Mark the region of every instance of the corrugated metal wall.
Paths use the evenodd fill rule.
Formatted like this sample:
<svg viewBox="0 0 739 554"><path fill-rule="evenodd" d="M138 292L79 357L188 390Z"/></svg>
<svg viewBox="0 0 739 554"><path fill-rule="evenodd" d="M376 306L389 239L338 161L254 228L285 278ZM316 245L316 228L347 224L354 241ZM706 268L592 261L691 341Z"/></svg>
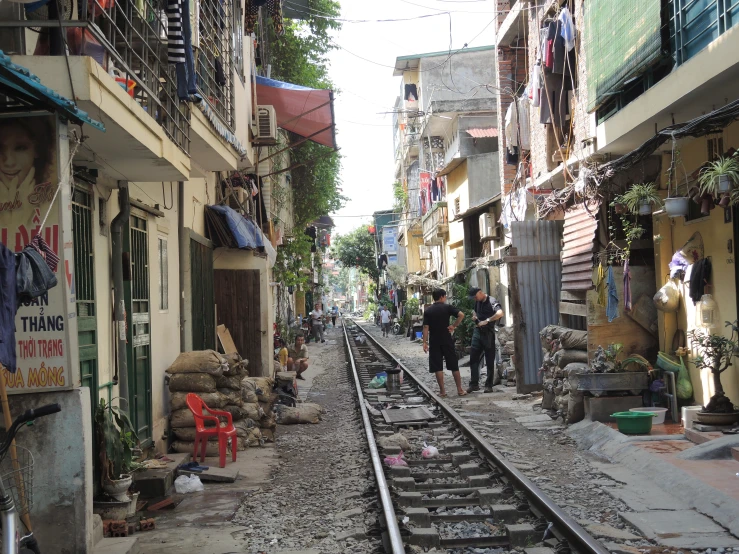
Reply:
<svg viewBox="0 0 739 554"><path fill-rule="evenodd" d="M600 204L596 202L589 205L588 210L582 205L571 208L565 213L564 234L564 252L562 256L562 290L573 291L586 291L592 288L592 264L593 253L596 242L596 233L599 221L589 214L598 214Z"/></svg>
<svg viewBox="0 0 739 554"><path fill-rule="evenodd" d="M512 244L520 261L516 262L516 279L520 304L520 314L513 314L516 331L514 335L520 344L516 344L516 363L518 376L523 378L523 385L530 388L542 383L538 370L542 366L543 355L538 332L547 325L559 323L559 303L561 284L561 263L559 259L561 234L557 221L535 221L512 222Z"/></svg>

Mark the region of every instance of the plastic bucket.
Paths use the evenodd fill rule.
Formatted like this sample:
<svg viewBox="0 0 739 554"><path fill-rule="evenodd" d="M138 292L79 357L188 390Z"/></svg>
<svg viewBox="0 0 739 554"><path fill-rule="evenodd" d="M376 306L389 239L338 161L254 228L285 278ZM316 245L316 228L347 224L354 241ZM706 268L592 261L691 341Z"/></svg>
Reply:
<svg viewBox="0 0 739 554"><path fill-rule="evenodd" d="M415 335L417 340L422 338L422 331L417 331Z"/></svg>
<svg viewBox="0 0 739 554"><path fill-rule="evenodd" d="M610 415L617 421L619 431L624 434L647 434L651 433L652 421L656 415L652 412L618 412Z"/></svg>
<svg viewBox="0 0 739 554"><path fill-rule="evenodd" d="M667 408L659 407L638 407L636 408L632 408L628 411L633 412L648 412L656 414L651 424L655 425L664 424Z"/></svg>

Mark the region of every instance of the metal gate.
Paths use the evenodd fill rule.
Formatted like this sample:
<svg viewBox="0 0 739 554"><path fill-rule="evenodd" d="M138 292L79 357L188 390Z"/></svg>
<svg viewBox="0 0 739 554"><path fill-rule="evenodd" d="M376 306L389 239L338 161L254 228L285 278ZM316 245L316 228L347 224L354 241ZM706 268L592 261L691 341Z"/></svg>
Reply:
<svg viewBox="0 0 739 554"><path fill-rule="evenodd" d="M512 223L512 253L504 259L509 266L509 283L514 330L514 350L518 392L528 392L541 388L541 377L538 371L542 364L543 357L539 334L540 330L550 324L557 324L559 320L559 300L561 285L560 239L561 235L559 224L555 221L526 221Z"/></svg>
<svg viewBox="0 0 739 554"><path fill-rule="evenodd" d="M124 250L130 252L131 279L126 287L126 307L129 322L127 334L128 379L129 395L129 415L143 447L151 445L152 433L151 364L149 258L147 221L143 218L132 215L129 222L129 243Z"/></svg>
<svg viewBox="0 0 739 554"><path fill-rule="evenodd" d="M73 228L74 258L79 355L80 374L82 386L89 387L93 417L96 404L98 403L98 358L95 292L94 283L94 251L92 227L92 214L93 194L76 182L72 202L73 212L72 216Z"/></svg>
<svg viewBox="0 0 739 554"><path fill-rule="evenodd" d="M192 350L216 349L215 339L215 313L213 261L213 251L211 247L191 237L190 242L191 288L192 313L191 322Z"/></svg>

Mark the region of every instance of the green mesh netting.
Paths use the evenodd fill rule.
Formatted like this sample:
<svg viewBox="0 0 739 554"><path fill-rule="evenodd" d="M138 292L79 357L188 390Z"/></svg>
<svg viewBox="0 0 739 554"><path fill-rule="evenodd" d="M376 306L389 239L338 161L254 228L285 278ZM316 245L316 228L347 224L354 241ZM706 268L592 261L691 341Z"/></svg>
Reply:
<svg viewBox="0 0 739 554"><path fill-rule="evenodd" d="M660 0L589 0L585 3L584 18L584 45L586 60L588 87L588 111L593 111L609 99L612 94L618 92L625 81L644 71L661 57L661 32Z"/></svg>

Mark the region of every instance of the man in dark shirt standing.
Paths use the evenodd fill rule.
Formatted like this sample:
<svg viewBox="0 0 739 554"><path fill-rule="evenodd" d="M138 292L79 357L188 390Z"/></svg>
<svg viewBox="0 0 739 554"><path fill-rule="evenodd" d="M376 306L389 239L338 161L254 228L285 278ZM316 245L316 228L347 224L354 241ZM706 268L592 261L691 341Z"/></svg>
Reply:
<svg viewBox="0 0 739 554"><path fill-rule="evenodd" d="M471 374L470 385L466 392L480 391L479 380L480 375L479 363L484 352L487 368L487 376L484 393L493 392L495 365L495 343L494 322L501 319L504 313L500 304L496 299L484 293L481 289L473 287L469 291L469 296L476 300L473 318L477 323L472 339L470 357L470 364Z"/></svg>
<svg viewBox="0 0 739 554"><path fill-rule="evenodd" d="M452 372L459 396L467 395L462 387L457 358L454 346L453 332L464 318L464 313L454 306L446 304L447 296L443 289L435 289L432 294L434 300L434 304L425 309L423 317L423 351L429 353L429 364L430 372L435 374L441 397L446 397L443 372L443 362L445 359L447 369ZM450 318L456 318L455 322L450 325Z"/></svg>

